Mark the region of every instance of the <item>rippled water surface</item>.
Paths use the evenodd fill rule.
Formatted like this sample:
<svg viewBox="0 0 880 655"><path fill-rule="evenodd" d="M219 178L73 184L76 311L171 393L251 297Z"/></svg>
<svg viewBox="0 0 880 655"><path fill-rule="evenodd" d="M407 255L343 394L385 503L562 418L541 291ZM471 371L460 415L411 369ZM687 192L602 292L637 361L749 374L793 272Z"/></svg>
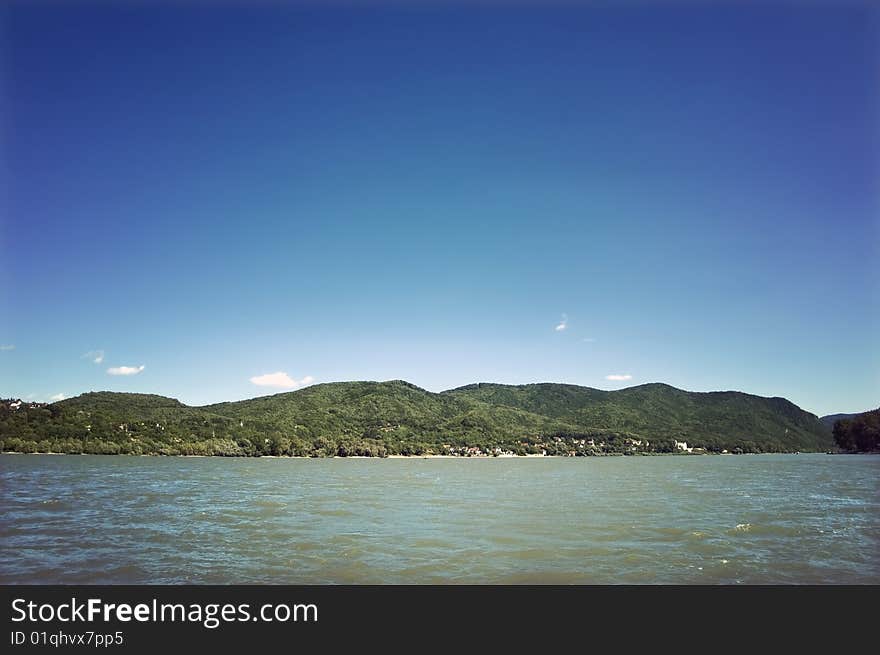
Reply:
<svg viewBox="0 0 880 655"><path fill-rule="evenodd" d="M338 459L326 460L0 455L0 583L431 583L880 583L880 456L773 455L751 456L473 459Z"/></svg>

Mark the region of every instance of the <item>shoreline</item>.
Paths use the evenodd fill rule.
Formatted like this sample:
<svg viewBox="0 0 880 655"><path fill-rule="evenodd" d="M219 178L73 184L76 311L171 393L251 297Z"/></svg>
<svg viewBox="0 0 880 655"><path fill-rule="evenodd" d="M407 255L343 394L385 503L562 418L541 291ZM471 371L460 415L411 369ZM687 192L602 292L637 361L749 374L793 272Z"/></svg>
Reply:
<svg viewBox="0 0 880 655"><path fill-rule="evenodd" d="M253 460L264 459L336 460L428 459L470 460L543 459L590 459L612 457L683 457L765 455L880 455L880 452L835 452L813 451L756 453L713 453L709 452L699 453L611 453L581 456L528 454L524 455L476 455L468 456L431 454L419 455L387 455L383 457L377 456L329 456L323 457L280 455L263 455L257 456L235 455L168 455L156 453L150 454L137 454L119 453L115 454L44 452L27 453L15 451L0 451L0 455L64 456L129 457L241 459Z"/></svg>

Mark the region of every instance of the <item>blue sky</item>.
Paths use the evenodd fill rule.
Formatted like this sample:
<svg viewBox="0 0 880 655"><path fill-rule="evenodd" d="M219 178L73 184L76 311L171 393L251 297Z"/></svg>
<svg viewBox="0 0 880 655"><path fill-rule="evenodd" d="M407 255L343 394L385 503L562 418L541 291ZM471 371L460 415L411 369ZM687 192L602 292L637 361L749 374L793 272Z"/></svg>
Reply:
<svg viewBox="0 0 880 655"><path fill-rule="evenodd" d="M880 238L878 58L879 13L858 3L701 8L695 4L609 8L561 6L330 9L229 5L208 10L199 3L65 9L58 3L18 4L3 7L0 64L2 145L0 219L0 395L46 399L102 389L160 393L194 404L250 397L326 381L401 378L435 391L483 380L513 383L556 381L613 389L657 380L697 391L731 389L786 398L818 414L880 406Z"/></svg>

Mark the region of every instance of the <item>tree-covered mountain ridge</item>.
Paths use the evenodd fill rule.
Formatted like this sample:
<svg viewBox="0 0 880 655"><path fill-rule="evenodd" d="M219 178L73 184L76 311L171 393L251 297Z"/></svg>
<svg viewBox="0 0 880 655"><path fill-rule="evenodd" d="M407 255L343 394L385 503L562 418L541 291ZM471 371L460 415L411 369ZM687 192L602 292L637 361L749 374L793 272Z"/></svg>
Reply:
<svg viewBox="0 0 880 655"><path fill-rule="evenodd" d="M401 380L382 382L333 382L246 400L195 407L165 396L112 392L92 392L50 404L0 401L0 445L4 451L29 452L250 456L269 455L313 456L460 455L538 454L555 455L584 455L701 452L768 452L827 451L833 444L829 430L816 416L779 397L767 398L735 391L689 392L659 382L610 391L566 384L544 383L521 385L479 383L435 393Z"/></svg>
<svg viewBox="0 0 880 655"><path fill-rule="evenodd" d="M880 453L880 408L858 414L845 414L835 415L841 417L834 422L832 431L834 440L838 447L845 452L858 453Z"/></svg>

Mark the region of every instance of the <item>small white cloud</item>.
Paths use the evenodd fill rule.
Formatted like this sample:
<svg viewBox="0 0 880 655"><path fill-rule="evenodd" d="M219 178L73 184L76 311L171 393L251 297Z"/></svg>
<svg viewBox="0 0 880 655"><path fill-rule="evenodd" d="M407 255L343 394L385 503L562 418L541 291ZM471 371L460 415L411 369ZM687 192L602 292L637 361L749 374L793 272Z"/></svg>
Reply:
<svg viewBox="0 0 880 655"><path fill-rule="evenodd" d="M591 343L596 342L596 339L594 338L583 338L582 341L587 343Z"/></svg>
<svg viewBox="0 0 880 655"><path fill-rule="evenodd" d="M263 386L281 388L296 388L311 384L315 379L311 376L307 376L300 380L296 380L292 378L285 372L277 372L251 377L250 382L258 386Z"/></svg>
<svg viewBox="0 0 880 655"><path fill-rule="evenodd" d="M112 367L107 369L107 373L110 375L119 376L127 376L134 375L138 374L144 370L145 366L142 365L137 367L124 366L116 367Z"/></svg>
<svg viewBox="0 0 880 655"><path fill-rule="evenodd" d="M60 401L65 399L66 397L64 393L59 393L49 397L50 402L55 402Z"/></svg>
<svg viewBox="0 0 880 655"><path fill-rule="evenodd" d="M606 380L613 381L626 381L632 379L632 375L628 374L610 374L605 377Z"/></svg>
<svg viewBox="0 0 880 655"><path fill-rule="evenodd" d="M103 363L105 354L103 350L96 350L85 353L80 357L84 359L89 359L95 364L99 364Z"/></svg>
<svg viewBox="0 0 880 655"><path fill-rule="evenodd" d="M567 314L562 314L562 318L559 324L555 326L555 331L560 332L566 330L568 326L568 319Z"/></svg>
<svg viewBox="0 0 880 655"><path fill-rule="evenodd" d="M15 349L15 345L11 344L7 344L5 345L0 345L0 351L11 351Z"/></svg>

